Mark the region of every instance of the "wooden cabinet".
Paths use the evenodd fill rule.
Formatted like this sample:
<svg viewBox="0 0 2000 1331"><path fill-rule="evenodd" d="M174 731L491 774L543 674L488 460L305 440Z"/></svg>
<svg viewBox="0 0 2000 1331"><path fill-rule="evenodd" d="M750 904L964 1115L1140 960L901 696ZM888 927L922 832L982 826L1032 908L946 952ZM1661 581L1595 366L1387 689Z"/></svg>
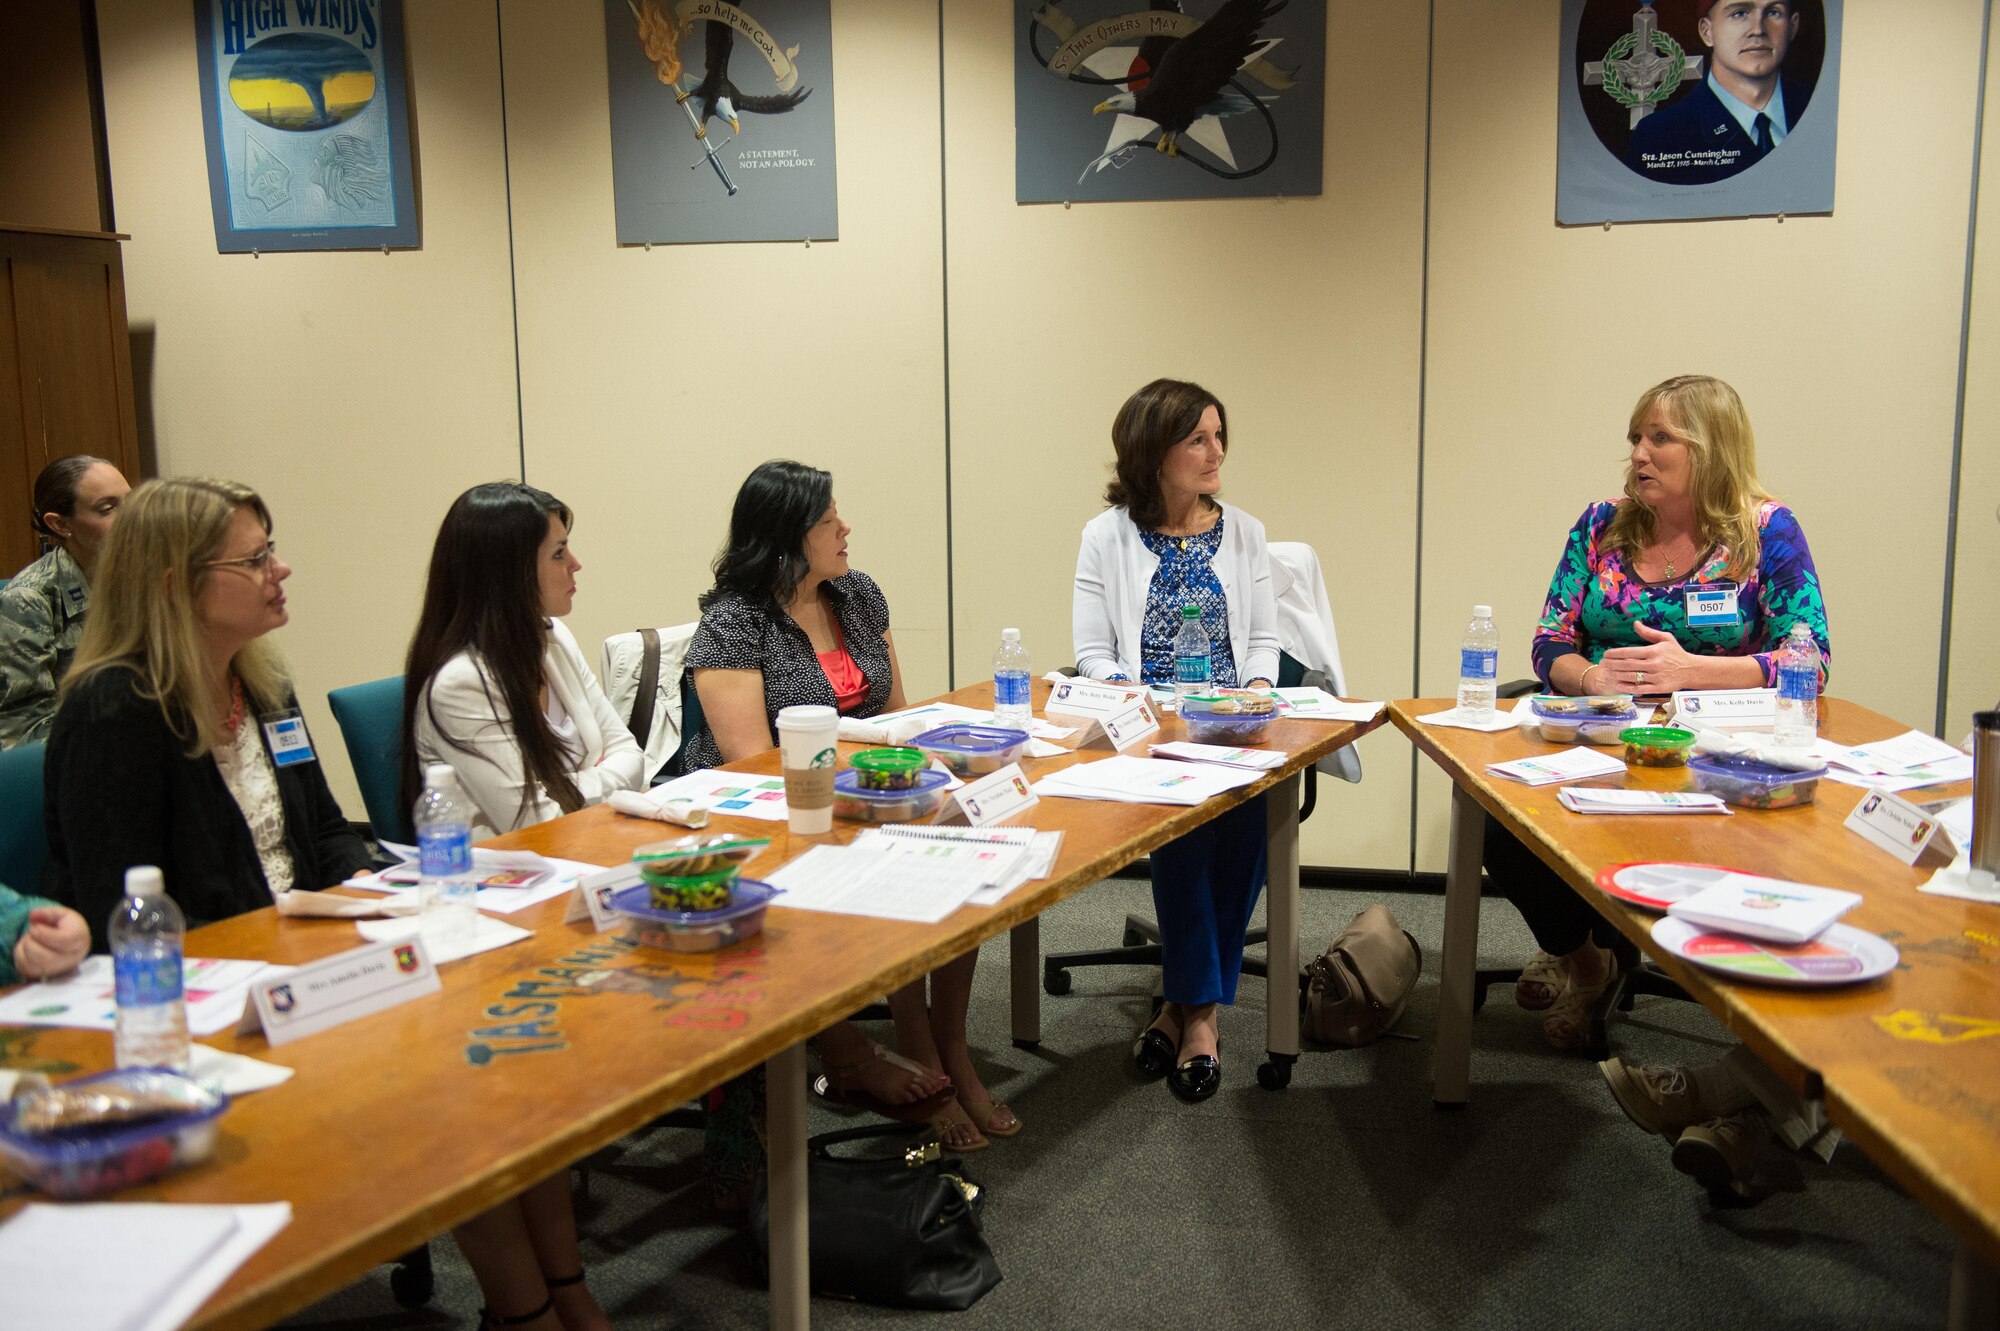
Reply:
<svg viewBox="0 0 2000 1331"><path fill-rule="evenodd" d="M9 576L40 553L29 525L33 479L50 460L74 453L96 454L113 461L134 485L141 477L120 242L127 237L118 234L28 229L0 229L0 577Z"/></svg>

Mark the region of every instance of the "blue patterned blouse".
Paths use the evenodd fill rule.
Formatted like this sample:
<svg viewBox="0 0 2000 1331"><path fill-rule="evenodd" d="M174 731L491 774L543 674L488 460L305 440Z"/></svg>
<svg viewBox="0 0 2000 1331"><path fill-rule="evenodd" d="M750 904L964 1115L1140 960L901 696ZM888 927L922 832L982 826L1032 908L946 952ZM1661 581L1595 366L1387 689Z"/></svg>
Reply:
<svg viewBox="0 0 2000 1331"><path fill-rule="evenodd" d="M1142 542L1160 561L1149 585L1147 604L1141 628L1141 669L1144 683L1172 685L1175 677L1174 642L1180 630L1182 606L1191 604L1200 608L1211 645L1212 680L1216 686L1235 687L1239 683L1229 635L1229 609L1223 587L1211 564L1225 532L1221 517L1207 533L1183 538L1141 530Z"/></svg>

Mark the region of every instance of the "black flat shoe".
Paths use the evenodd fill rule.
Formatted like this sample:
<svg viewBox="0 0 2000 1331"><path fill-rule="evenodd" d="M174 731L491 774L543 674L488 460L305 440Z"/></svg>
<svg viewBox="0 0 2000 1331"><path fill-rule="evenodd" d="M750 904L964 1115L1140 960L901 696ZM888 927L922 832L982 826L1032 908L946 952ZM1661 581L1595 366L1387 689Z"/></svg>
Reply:
<svg viewBox="0 0 2000 1331"><path fill-rule="evenodd" d="M1218 1055L1197 1055L1176 1065L1168 1079L1169 1089L1180 1099L1189 1103L1195 1103L1214 1096L1221 1084L1221 1063Z"/></svg>
<svg viewBox="0 0 2000 1331"><path fill-rule="evenodd" d="M1136 1068L1150 1080L1166 1076L1172 1071L1178 1050L1176 1042L1169 1038L1165 1032L1156 1027L1149 1027L1139 1035L1132 1049L1132 1057Z"/></svg>

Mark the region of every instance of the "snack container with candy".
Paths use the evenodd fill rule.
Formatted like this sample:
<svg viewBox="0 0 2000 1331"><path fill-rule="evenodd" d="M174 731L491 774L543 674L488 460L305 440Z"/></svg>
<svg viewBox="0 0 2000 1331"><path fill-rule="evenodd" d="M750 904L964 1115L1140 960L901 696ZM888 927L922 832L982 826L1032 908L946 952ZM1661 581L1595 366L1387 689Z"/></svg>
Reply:
<svg viewBox="0 0 2000 1331"><path fill-rule="evenodd" d="M1590 695L1574 696L1541 694L1531 697L1531 709L1543 739L1550 742L1571 743L1580 740L1590 744L1609 745L1619 743L1619 733L1638 718L1638 710L1630 695Z"/></svg>
<svg viewBox="0 0 2000 1331"><path fill-rule="evenodd" d="M952 778L947 773L927 768L918 772L916 782L906 789L884 791L867 788L860 783L861 773L855 769L844 770L835 776L833 811L835 816L855 821L874 823L906 822L930 816L940 807Z"/></svg>
<svg viewBox="0 0 2000 1331"><path fill-rule="evenodd" d="M15 1099L0 1105L0 1156L12 1172L46 1194L65 1200L89 1199L139 1184L172 1169L206 1160L213 1150L217 1119L228 1106L229 1098L170 1071L133 1067L57 1085L17 1088Z"/></svg>
<svg viewBox="0 0 2000 1331"><path fill-rule="evenodd" d="M912 747L893 747L862 750L852 755L850 761L853 778L859 788L872 791L887 792L907 791L916 785L929 760L920 750Z"/></svg>
<svg viewBox="0 0 2000 1331"><path fill-rule="evenodd" d="M1029 745L1029 733L1018 729L974 724L947 724L919 734L910 742L926 755L941 762L959 778L971 778L989 774L1017 760Z"/></svg>
<svg viewBox="0 0 2000 1331"><path fill-rule="evenodd" d="M1625 760L1630 765L1652 767L1673 767L1686 766L1696 737L1693 731L1675 727L1632 727L1621 731L1620 738L1625 746Z"/></svg>
<svg viewBox="0 0 2000 1331"><path fill-rule="evenodd" d="M731 903L733 886L738 880L738 870L733 866L705 875L680 877L656 875L649 870L641 869L641 877L649 890L650 903L658 909L686 912L706 912L722 909Z"/></svg>
<svg viewBox="0 0 2000 1331"><path fill-rule="evenodd" d="M1240 746L1255 743L1263 739L1276 715L1276 700L1267 694L1246 690L1217 689L1209 693L1189 695L1180 701L1179 713L1192 742Z"/></svg>
<svg viewBox="0 0 2000 1331"><path fill-rule="evenodd" d="M677 911L652 906L649 897L650 884L626 888L612 894L611 908L633 922L635 940L646 946L682 953L713 951L762 932L767 906L778 891L760 880L738 878L733 885L733 899L726 908L708 911Z"/></svg>
<svg viewBox="0 0 2000 1331"><path fill-rule="evenodd" d="M1718 796L1731 805L1759 809L1777 809L1812 803L1816 796L1816 787L1828 769L1823 766L1801 771L1773 766L1747 758L1717 754L1697 754L1687 763L1701 790Z"/></svg>
<svg viewBox="0 0 2000 1331"><path fill-rule="evenodd" d="M694 878L725 871L736 872L770 844L770 839L725 833L714 835L697 835L643 845L633 850L632 861L645 874L662 878Z"/></svg>

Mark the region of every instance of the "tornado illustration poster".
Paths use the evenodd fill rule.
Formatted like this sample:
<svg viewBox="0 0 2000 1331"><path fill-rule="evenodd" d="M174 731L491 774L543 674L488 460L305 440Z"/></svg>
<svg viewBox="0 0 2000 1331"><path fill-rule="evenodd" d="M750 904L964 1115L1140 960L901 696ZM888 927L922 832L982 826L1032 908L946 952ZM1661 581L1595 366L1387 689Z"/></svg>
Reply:
<svg viewBox="0 0 2000 1331"><path fill-rule="evenodd" d="M194 0L209 181L218 250L225 253L418 247L420 232L410 155L400 0Z"/></svg>

